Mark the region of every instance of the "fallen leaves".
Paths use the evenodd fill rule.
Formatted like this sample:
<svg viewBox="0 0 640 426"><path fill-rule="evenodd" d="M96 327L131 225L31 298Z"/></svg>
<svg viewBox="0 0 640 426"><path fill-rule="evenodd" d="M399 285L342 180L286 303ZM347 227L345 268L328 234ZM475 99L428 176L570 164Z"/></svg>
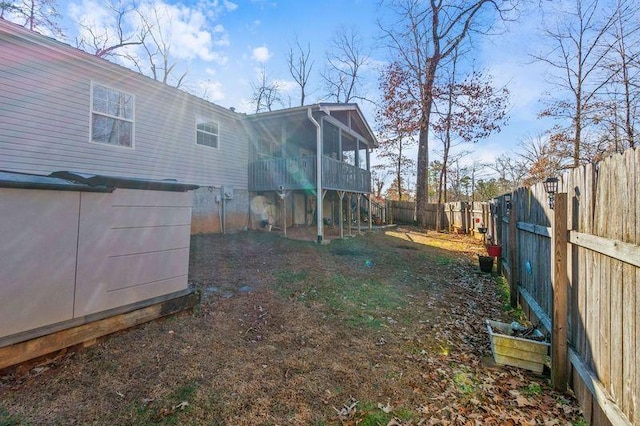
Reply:
<svg viewBox="0 0 640 426"><path fill-rule="evenodd" d="M167 408L159 408L153 420L160 422L163 418L174 415L178 411L182 411L186 409L189 405L188 401L183 401L175 405Z"/></svg>
<svg viewBox="0 0 640 426"><path fill-rule="evenodd" d="M351 397L350 397L348 402L344 404L340 409L333 408L337 415L338 420L344 422L353 419L357 413L357 409L358 401Z"/></svg>
<svg viewBox="0 0 640 426"><path fill-rule="evenodd" d="M505 319L493 276L477 273L477 259L448 246L447 251L430 249L413 242L402 242L416 250L396 249L397 239L371 233L321 248L307 243L293 243L278 236L243 234L220 236L194 236L189 280L206 291L197 313L159 321L121 333L73 358L28 368L28 375L19 380L13 372L0 373L0 409L22 418L25 424L153 424L226 424L239 426L299 424L417 426L535 425L565 426L580 417L575 401L552 391L545 377L508 367L487 366L482 359L490 354L485 318ZM374 268L365 269L354 267L363 251L374 260ZM336 256L332 253L334 246L348 248L351 255ZM429 240L445 240L451 236L429 233ZM249 284L254 291L242 293L239 289ZM366 281L359 291L358 281ZM207 293L209 286L219 290Z"/></svg>

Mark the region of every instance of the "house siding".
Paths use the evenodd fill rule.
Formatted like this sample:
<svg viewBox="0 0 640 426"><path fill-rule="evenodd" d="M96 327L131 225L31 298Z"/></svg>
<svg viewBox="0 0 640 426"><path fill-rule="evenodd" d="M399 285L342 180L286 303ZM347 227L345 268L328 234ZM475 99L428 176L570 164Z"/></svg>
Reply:
<svg viewBox="0 0 640 426"><path fill-rule="evenodd" d="M249 151L249 137L244 122L244 116L91 55L0 20L0 107L0 170L46 174L61 170L150 179L172 179L209 187L233 187L240 198L248 189L247 167ZM90 142L91 98L91 82L134 95L134 139L132 148L122 147ZM196 116L211 117L219 123L218 149L196 144ZM246 223L246 211L243 217L226 220L227 224ZM217 232L216 226L202 228L197 232ZM217 210L203 213L217 217Z"/></svg>

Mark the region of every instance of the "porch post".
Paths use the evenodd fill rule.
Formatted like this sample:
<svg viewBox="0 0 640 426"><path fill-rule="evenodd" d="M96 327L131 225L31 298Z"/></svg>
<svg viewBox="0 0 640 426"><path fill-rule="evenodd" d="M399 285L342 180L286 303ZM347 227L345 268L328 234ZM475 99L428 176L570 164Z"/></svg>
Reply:
<svg viewBox="0 0 640 426"><path fill-rule="evenodd" d="M360 162L359 155L360 157L359 148L359 142L360 142L359 138L356 137L355 150L355 165L356 169L359 169L360 163Z"/></svg>
<svg viewBox="0 0 640 426"><path fill-rule="evenodd" d="M311 108L307 108L307 115L309 119L316 127L316 202L316 210L317 232L317 240L318 244L322 244L323 232L322 212L323 208L322 179L322 133L320 124L313 118Z"/></svg>
<svg viewBox="0 0 640 426"><path fill-rule="evenodd" d="M353 235L352 234L351 231L351 227L353 219L352 217L351 200L352 194L350 193L349 192L347 196L348 200L348 224L349 236Z"/></svg>
<svg viewBox="0 0 640 426"><path fill-rule="evenodd" d="M362 194L358 193L357 196L357 212L356 210L357 218L357 230L358 234L360 234L361 220L360 222L361 198Z"/></svg>
<svg viewBox="0 0 640 426"><path fill-rule="evenodd" d="M343 206L343 201L345 193L345 191L337 191L339 196L340 204L339 212L340 230L340 238L344 240L344 233Z"/></svg>

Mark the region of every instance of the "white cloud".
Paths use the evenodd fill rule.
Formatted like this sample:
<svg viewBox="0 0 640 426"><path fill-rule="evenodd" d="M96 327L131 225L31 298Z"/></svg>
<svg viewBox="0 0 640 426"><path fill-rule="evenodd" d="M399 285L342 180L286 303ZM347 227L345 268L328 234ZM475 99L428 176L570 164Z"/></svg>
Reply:
<svg viewBox="0 0 640 426"><path fill-rule="evenodd" d="M183 6L171 5L157 0L155 3L142 5L139 9L143 16L154 17L152 24L156 24L154 36L170 46L170 53L178 59L188 60L199 59L206 61L213 61L220 60L220 54L215 53L212 48L214 44L214 34L220 39L220 35L224 34L224 30L218 27L213 32L209 30L209 23L205 15L199 10Z"/></svg>
<svg viewBox="0 0 640 426"><path fill-rule="evenodd" d="M209 81L200 81L199 86L203 98L215 103L217 103L225 99L225 94L223 89L223 85L221 82L208 80Z"/></svg>
<svg viewBox="0 0 640 426"><path fill-rule="evenodd" d="M161 0L156 0L149 3L142 3L137 9L154 28L154 38L170 47L170 55L181 62L199 60L224 64L229 60L221 49L230 45L228 33L223 25L213 23L222 13L235 10L238 6L231 2L215 0L200 3L195 7L189 7L178 4L169 4ZM69 3L69 14L73 21L83 23L110 41L107 45L118 39L114 30L117 26L116 15L101 2L94 0L80 0L80 3ZM137 13L130 13L125 17L124 26L125 34L129 33L134 34L144 25ZM90 34L79 27L79 36L91 39ZM135 56L134 48L130 48L126 53ZM124 49L119 51L124 54Z"/></svg>
<svg viewBox="0 0 640 426"><path fill-rule="evenodd" d="M227 12L231 12L237 9L238 7L238 5L237 4L227 0L223 0L223 3L225 8Z"/></svg>
<svg viewBox="0 0 640 426"><path fill-rule="evenodd" d="M231 1L225 0L198 0L196 8L206 14L208 18L213 19L211 20L219 19L219 17L225 13L232 12L238 8L237 4Z"/></svg>
<svg viewBox="0 0 640 426"><path fill-rule="evenodd" d="M96 52L90 50L95 43L100 47L106 47L112 44L118 40L116 16L111 9L107 8L105 3L92 0L83 0L79 3L70 3L68 6L69 15L72 21L80 23L84 27L78 27L78 39L87 41L89 45L86 47L90 54ZM125 15L123 23L124 36L126 37L133 32L133 22L126 19L135 14Z"/></svg>
<svg viewBox="0 0 640 426"><path fill-rule="evenodd" d="M296 82L292 80L276 79L274 82L278 87L282 93L292 93L296 92L299 88L299 86Z"/></svg>
<svg viewBox="0 0 640 426"><path fill-rule="evenodd" d="M260 63L264 63L268 61L270 59L271 55L268 48L266 46L262 46L260 47L254 48L252 52L252 59Z"/></svg>

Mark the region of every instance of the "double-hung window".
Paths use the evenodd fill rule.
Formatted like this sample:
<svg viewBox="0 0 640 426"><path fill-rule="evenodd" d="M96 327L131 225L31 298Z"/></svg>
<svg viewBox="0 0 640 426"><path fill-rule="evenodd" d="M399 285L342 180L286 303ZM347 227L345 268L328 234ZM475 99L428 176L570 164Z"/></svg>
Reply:
<svg viewBox="0 0 640 426"><path fill-rule="evenodd" d="M94 142L126 147L133 147L134 113L134 99L133 95L95 83L92 83L92 92L91 129L91 141Z"/></svg>
<svg viewBox="0 0 640 426"><path fill-rule="evenodd" d="M214 148L219 148L219 123L210 118L197 117L196 126L196 144L201 145L208 146Z"/></svg>

